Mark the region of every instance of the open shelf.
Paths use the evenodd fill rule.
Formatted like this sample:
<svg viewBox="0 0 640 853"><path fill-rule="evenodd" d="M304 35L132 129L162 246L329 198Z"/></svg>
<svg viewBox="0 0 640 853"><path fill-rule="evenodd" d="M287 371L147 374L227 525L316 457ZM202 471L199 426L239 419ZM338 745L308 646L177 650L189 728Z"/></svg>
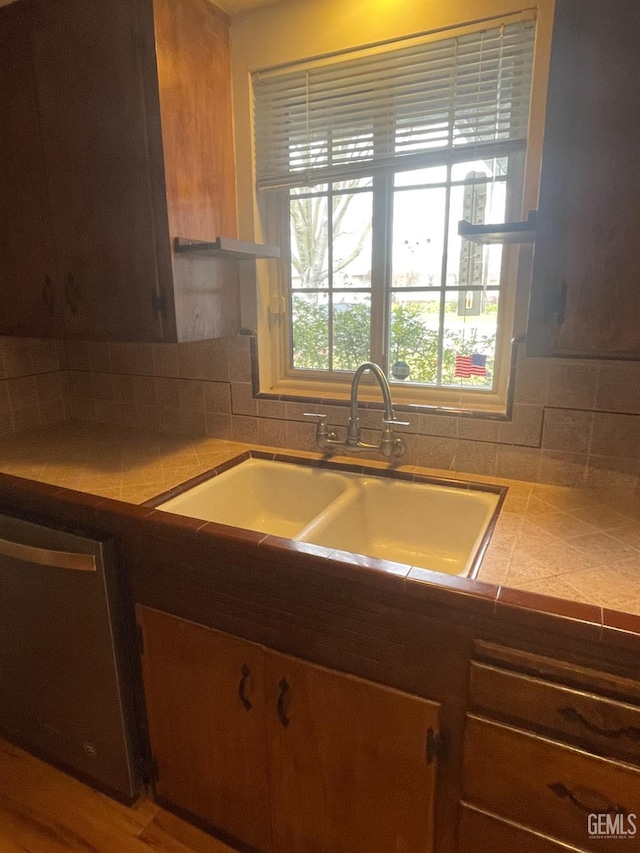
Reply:
<svg viewBox="0 0 640 853"><path fill-rule="evenodd" d="M534 243L536 237L537 211L530 211L527 221L500 223L473 224L465 220L458 221L458 234L474 243L482 245L497 244Z"/></svg>
<svg viewBox="0 0 640 853"><path fill-rule="evenodd" d="M218 237L213 241L199 241L186 238L176 237L174 241L174 249L176 253L192 253L200 255L232 258L238 260L253 260L263 258L279 258L281 253L279 247L263 244L257 244L224 237Z"/></svg>

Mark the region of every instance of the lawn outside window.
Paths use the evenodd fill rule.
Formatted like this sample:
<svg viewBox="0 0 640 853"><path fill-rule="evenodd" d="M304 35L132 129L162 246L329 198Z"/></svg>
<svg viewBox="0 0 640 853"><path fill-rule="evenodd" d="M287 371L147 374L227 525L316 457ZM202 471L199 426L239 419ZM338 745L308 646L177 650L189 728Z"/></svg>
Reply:
<svg viewBox="0 0 640 853"><path fill-rule="evenodd" d="M511 356L518 261L518 246L479 246L458 236L458 220L492 224L521 219L533 60L535 23L531 12L504 21L385 45L373 50L254 74L256 161L260 204L269 239L284 247L279 279L272 287L274 364L279 365L272 389L278 393L326 396L342 394L358 364L371 359L383 366L399 402L503 411Z"/></svg>

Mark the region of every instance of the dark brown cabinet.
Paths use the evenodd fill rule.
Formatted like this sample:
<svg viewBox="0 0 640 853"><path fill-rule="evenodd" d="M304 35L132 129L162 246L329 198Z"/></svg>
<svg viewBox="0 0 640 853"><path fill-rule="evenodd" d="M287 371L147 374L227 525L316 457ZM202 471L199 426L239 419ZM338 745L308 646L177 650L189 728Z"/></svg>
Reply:
<svg viewBox="0 0 640 853"><path fill-rule="evenodd" d="M303 661L138 604L135 612L145 640L142 664L151 746L159 768L155 791L164 804L177 806L264 853L431 853L432 849L437 762L428 745L438 740L439 704Z"/></svg>
<svg viewBox="0 0 640 853"><path fill-rule="evenodd" d="M28 29L11 6L0 12L0 153L0 293L2 297L2 310L0 314L0 331L7 334L48 336L54 334L60 322L60 306L54 283L56 268L52 225L50 216L46 174L40 131L37 90L30 52L30 41Z"/></svg>
<svg viewBox="0 0 640 853"><path fill-rule="evenodd" d="M237 263L224 258L175 255L171 244L176 236L211 241L221 234L235 238L235 205L227 18L206 0L78 0L20 0L0 13L0 83L13 97L3 98L0 135L2 216L11 226L0 237L7 248L0 258L0 283L5 310L0 318L0 334L54 334L101 339L183 341L235 334L239 325Z"/></svg>
<svg viewBox="0 0 640 853"><path fill-rule="evenodd" d="M541 183L527 347L530 355L577 356L640 359L640 193L640 113L637 106L640 101L640 7L635 0L612 0L606 4L576 0L557 0L552 48Z"/></svg>

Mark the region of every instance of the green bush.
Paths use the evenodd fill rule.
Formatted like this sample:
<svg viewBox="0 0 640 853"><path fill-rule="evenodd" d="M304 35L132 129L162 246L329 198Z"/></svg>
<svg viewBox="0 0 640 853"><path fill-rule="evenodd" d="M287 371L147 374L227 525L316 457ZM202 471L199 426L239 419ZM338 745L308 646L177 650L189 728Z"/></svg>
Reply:
<svg viewBox="0 0 640 853"><path fill-rule="evenodd" d="M391 365L397 361L405 361L411 367L410 382L436 384L438 364L438 332L427 327L423 319L424 307L420 302L393 303L391 314L390 349L389 361ZM293 367L303 369L327 370L329 365L328 306L313 303L310 299L294 294L292 299L293 321ZM340 305L333 318L333 370L353 370L370 356L370 310L367 304ZM462 380L465 386L487 387L491 385L494 360L495 335L480 335L474 327L463 336L451 331L445 331L443 338L442 385L459 384L461 379L454 377L455 355L487 354L487 376Z"/></svg>

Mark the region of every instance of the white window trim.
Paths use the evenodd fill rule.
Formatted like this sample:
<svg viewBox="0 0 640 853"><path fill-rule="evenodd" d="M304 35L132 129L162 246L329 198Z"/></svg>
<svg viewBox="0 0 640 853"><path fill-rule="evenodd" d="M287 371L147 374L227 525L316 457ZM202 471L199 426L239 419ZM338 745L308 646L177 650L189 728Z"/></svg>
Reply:
<svg viewBox="0 0 640 853"><path fill-rule="evenodd" d="M245 280L244 304L256 298L255 308L242 311L251 321L243 325L256 327L258 334L257 347L259 392L269 395L344 400L351 383L350 373L329 380L319 372L317 376L306 370L304 377L287 375L288 317L284 312L286 289L283 275L288 260L284 252L280 264L270 262L257 272L256 279ZM502 280L510 282L503 292L498 338L500 342L501 358L495 362L495 392L471 389L443 388L391 383L395 403L434 409L485 412L490 415L504 415L508 402L511 362L510 340L525 333L532 260L531 247L505 246ZM530 120L519 218L526 218L528 211L537 207L551 39L552 16L544 16L542 23L538 17L534 50ZM279 205L272 194L266 193L257 199L254 195L255 237L282 246L288 246L288 222L280 215L285 206ZM494 26L513 21L518 12L501 17L486 19ZM379 401L379 396L374 386L368 391L365 383L362 395L364 400ZM455 32L466 31L463 24L448 29ZM475 22L468 29L478 29L479 23ZM434 38L443 38L440 30ZM247 300L247 290L254 291Z"/></svg>

